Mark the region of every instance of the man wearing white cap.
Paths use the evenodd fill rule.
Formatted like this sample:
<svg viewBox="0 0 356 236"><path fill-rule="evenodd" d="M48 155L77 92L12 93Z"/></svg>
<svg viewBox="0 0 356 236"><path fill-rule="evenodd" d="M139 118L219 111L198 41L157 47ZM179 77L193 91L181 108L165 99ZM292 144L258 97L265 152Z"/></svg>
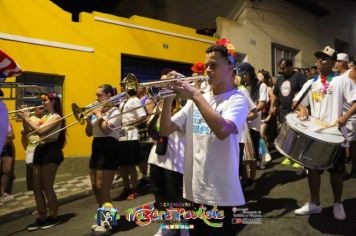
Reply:
<svg viewBox="0 0 356 236"><path fill-rule="evenodd" d="M349 139L350 147L346 147L346 154L347 158L352 158L352 169L350 175L351 178L356 178L356 114L353 114L355 109L350 103L345 103L343 109L343 115L340 119L341 123L345 123L349 133ZM333 69L334 71L338 73L342 79L346 80L350 80L350 73L351 69L348 69L348 64L350 60L348 55L344 53L338 53L337 56L337 60Z"/></svg>
<svg viewBox="0 0 356 236"><path fill-rule="evenodd" d="M309 116L307 106L309 106L311 113L310 115L314 117L330 124L336 124L340 127L343 126L341 119L343 116L343 107L344 103L356 104L356 84L350 80L343 79L342 76L336 76L332 69L334 67L337 56L336 52L332 47L326 46L323 51L319 51L314 54L317 59L317 67L320 74L317 78L308 81L303 87L301 91L294 100L298 100L311 84L311 88L299 106L301 120L305 120ZM343 174L345 170L345 160L346 156L345 149L340 146L340 150L338 156L335 160L334 167L328 170L330 173L330 182L332 187L334 198L333 210L334 218L338 220L344 220L346 216L342 203L343 179ZM295 214L300 215L305 215L321 213L322 209L320 202L320 187L321 181L320 176L323 171L316 168L314 169L309 169L308 180L309 188L311 197L309 202L299 209L295 210Z"/></svg>

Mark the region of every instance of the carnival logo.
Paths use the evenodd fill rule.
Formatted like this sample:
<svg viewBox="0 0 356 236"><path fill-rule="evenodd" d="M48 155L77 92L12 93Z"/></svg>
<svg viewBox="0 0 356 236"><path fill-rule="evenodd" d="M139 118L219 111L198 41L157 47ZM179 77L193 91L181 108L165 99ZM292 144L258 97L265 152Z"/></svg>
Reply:
<svg viewBox="0 0 356 236"><path fill-rule="evenodd" d="M166 209L166 211L160 211L149 205L144 205L134 208L129 208L126 212L126 220L130 222L134 222L140 226L144 226L149 224L153 222L162 223L162 222L190 220L202 220L208 225L212 227L222 227L224 222L211 222L210 219L224 220L224 210L218 210L216 206L209 210L203 205L200 206L198 210L187 210L181 207L175 208L171 207Z"/></svg>

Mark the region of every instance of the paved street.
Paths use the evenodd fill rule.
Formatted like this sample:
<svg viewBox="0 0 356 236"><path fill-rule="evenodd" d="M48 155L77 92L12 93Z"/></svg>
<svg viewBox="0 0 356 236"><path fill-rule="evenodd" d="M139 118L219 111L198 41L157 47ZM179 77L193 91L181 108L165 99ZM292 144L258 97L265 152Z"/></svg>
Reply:
<svg viewBox="0 0 356 236"><path fill-rule="evenodd" d="M266 170L259 170L255 193L246 194L247 206L249 210L257 211L261 211L262 215L262 224L257 224L245 225L239 235L312 235L356 235L356 179L350 179L345 181L344 186L344 205L347 216L347 220L340 222L334 220L332 212L332 205L333 201L331 189L329 183L329 175L327 172L322 175L321 198L323 209L323 213L318 215L310 216L295 216L293 212L296 208L308 200L309 196L306 177L304 176L300 177L295 174L296 170L289 166L280 166L281 157L273 160ZM94 197L90 196L65 204L60 207L60 215L62 223L54 228L46 230L39 230L29 233L24 228L35 220L35 215L27 215L12 221L0 225L0 235L90 235L90 227L94 222L94 217L96 210ZM124 216L122 216L119 224L118 231L114 232L113 235L152 235L157 231L159 224L151 224L144 227L135 225L126 221ZM152 195L145 195L131 201L115 201L114 204L122 215L128 208L152 202L153 198ZM112 196L116 196L120 192L122 187L118 187L112 190ZM347 166L348 171L351 166Z"/></svg>

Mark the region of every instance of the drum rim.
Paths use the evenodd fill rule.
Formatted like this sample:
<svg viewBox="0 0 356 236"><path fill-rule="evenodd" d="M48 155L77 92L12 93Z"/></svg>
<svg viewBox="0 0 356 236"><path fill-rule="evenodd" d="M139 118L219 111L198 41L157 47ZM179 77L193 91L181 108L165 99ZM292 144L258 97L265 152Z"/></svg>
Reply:
<svg viewBox="0 0 356 236"><path fill-rule="evenodd" d="M316 138L307 134L306 134L295 128L289 123L287 119L286 118L282 125L284 125L284 123L288 123L288 127L289 127L294 130L294 131L302 134L309 137L314 140L324 143L327 143L331 145L340 145L344 143L345 141L345 137L343 141L339 142L329 142L319 139ZM290 113L287 115L291 114L295 114L293 113Z"/></svg>

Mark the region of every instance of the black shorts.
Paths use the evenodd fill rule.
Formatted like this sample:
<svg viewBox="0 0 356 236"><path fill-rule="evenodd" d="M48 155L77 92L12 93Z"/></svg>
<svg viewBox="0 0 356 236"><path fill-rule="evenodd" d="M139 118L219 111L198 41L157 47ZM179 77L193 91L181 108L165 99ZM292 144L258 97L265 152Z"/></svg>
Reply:
<svg viewBox="0 0 356 236"><path fill-rule="evenodd" d="M121 155L120 151L120 147L119 143L117 139L113 137L96 137L93 139L92 146L92 154L90 159L89 166L90 169L99 170L117 170L119 166L120 162Z"/></svg>
<svg viewBox="0 0 356 236"><path fill-rule="evenodd" d="M14 145L11 141L10 143L4 145L1 153L0 157L10 157L14 158L15 156L15 150Z"/></svg>
<svg viewBox="0 0 356 236"><path fill-rule="evenodd" d="M63 153L62 148L60 145L55 142L50 143L40 144L36 147L34 154L33 165L45 166L46 165L52 163L59 165L63 161L64 157Z"/></svg>
<svg viewBox="0 0 356 236"><path fill-rule="evenodd" d="M145 162L147 162L153 145L153 143L139 143L139 152L138 156L139 154L140 163Z"/></svg>
<svg viewBox="0 0 356 236"><path fill-rule="evenodd" d="M150 164L150 189L153 194L163 197L167 198L167 201L171 201L173 202L182 198L183 192L183 174L174 171L168 170L153 164Z"/></svg>
<svg viewBox="0 0 356 236"><path fill-rule="evenodd" d="M139 142L136 140L132 140L130 141L120 141L120 166L128 166L137 165L140 163L139 152Z"/></svg>
<svg viewBox="0 0 356 236"><path fill-rule="evenodd" d="M344 147L340 147L338 154L334 161L334 167L330 169L327 170L330 172L336 173L340 174L343 174L345 171L346 165L345 167L346 159L346 151Z"/></svg>

